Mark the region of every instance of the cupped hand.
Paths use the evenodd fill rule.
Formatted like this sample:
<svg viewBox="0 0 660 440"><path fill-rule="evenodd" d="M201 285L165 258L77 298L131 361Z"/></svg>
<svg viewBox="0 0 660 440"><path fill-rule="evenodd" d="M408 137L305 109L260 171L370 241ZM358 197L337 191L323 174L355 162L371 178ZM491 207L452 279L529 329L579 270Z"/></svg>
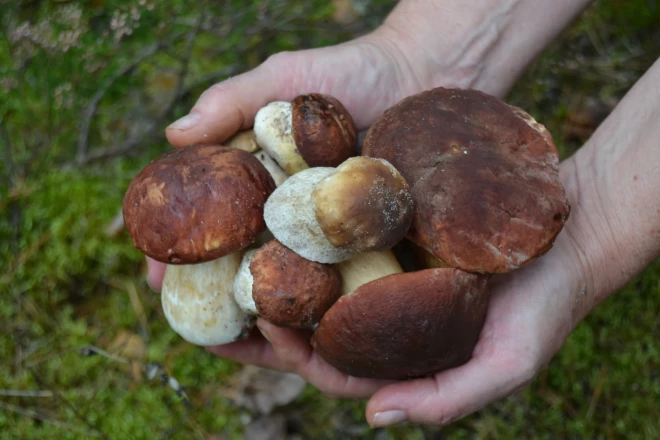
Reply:
<svg viewBox="0 0 660 440"><path fill-rule="evenodd" d="M260 319L257 323L259 329L248 340L207 349L214 354L240 362L285 371L295 372L326 394L339 397L370 398L365 415L372 426L382 426L404 421L428 424L443 424L469 414L526 385L555 354L578 320L584 272L571 228L575 221L572 215L550 252L532 264L510 274L495 276L492 281L492 295L485 324L471 360L462 366L436 374L432 377L399 382L356 378L337 371L312 350L307 333L276 327ZM417 74L393 43L369 36L337 46L275 55L253 70L215 85L202 94L188 115L168 127L166 132L169 142L176 147L197 144L221 143L240 130L251 127L257 111L270 101L291 99L300 94L314 92L330 94L339 99L353 116L359 130L364 130L387 108L405 97L430 87L424 76ZM163 264L148 259L148 281L153 290L160 291L165 268ZM564 165L562 170L566 181L568 167Z"/></svg>
<svg viewBox="0 0 660 440"><path fill-rule="evenodd" d="M317 355L310 346L308 334L288 329L279 328L262 320L257 321L260 331L247 340L227 345L207 348L211 353L240 362L279 370L296 372L321 391L332 396L370 398L366 410L367 421L375 428L405 421L424 424L446 424L474 412L495 401L511 394L528 384L557 352L575 325L582 317L585 274L576 243L580 228L574 226L573 219L569 219L564 231L559 235L553 248L544 256L523 268L508 274L495 276L492 280L491 298L485 323L471 360L462 366L436 374L431 377L398 382L360 379L339 372Z"/></svg>

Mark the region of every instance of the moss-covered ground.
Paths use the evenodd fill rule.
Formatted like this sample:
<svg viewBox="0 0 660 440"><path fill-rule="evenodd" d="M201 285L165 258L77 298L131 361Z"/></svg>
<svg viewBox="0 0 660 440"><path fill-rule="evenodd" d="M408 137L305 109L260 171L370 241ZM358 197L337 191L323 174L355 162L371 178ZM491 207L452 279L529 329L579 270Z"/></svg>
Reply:
<svg viewBox="0 0 660 440"><path fill-rule="evenodd" d="M196 2L145 0L35 1L0 2L0 310L0 439L241 438L250 412L232 402L230 388L243 367L186 344L166 326L158 296L146 287L144 260L124 232L111 228L129 181L146 163L169 148L161 135L166 123L185 112L208 84L256 65L274 51L332 44L374 27L391 6L391 1L352 2L364 6L353 21L332 9L344 1L251 1ZM455 439L471 438L606 439L659 439L660 431L660 265L657 261L591 314L568 339L563 349L528 389L443 429L406 425L385 430L370 430L363 419L365 402L327 398L309 386L295 401L276 411L285 415L292 438ZM574 152L611 108L660 53L660 3L652 0L599 0L533 64L507 100L526 109L550 128L564 157Z"/></svg>

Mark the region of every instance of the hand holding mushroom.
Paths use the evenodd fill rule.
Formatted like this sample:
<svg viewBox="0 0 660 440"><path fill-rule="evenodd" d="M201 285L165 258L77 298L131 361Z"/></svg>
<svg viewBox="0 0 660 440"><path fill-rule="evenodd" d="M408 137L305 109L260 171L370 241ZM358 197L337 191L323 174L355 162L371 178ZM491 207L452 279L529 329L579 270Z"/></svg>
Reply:
<svg viewBox="0 0 660 440"><path fill-rule="evenodd" d="M290 175L276 187L265 166L244 148L210 147L185 147L150 164L131 185L125 201L127 223L137 246L150 256L177 265L183 252L192 246L195 252L184 261L195 263L206 260L194 246L197 227L204 232L204 251L232 262L202 272L202 264L185 271L168 268L162 297L165 313L173 328L188 341L203 345L222 345L245 337L255 316L280 327L314 329L311 344L318 356L344 373L368 379L400 379L422 377L464 364L471 358L487 313L490 274L510 272L530 263L549 249L570 212L557 172L557 152L547 131L523 111L478 91L437 88L406 98L379 117L365 138L361 157L353 157L343 134L351 133L352 118L336 116L337 108L346 113L337 101L315 97L303 121L315 121L314 136L325 126L336 127L334 136L311 138L291 135L293 113L287 105L265 106L255 128L256 145L268 145L269 157ZM203 169L192 168L207 156L219 177L236 167L214 159L235 156L254 169L250 174L261 176L255 187L265 189L242 202L236 189L253 181L235 177L233 186L213 188ZM190 204L192 221L178 208L175 219L185 218L192 230L171 245L161 225L170 219L153 219L148 212L162 212L162 205L178 207L182 197ZM437 266L404 273L392 249L406 237L439 262ZM253 209L254 228L237 228L232 200ZM199 194L199 179L214 196L213 216L194 218L206 205ZM224 217L234 219L217 232L237 236L240 246L222 247L227 238L214 235L216 223L226 223ZM266 224L275 239L256 249L249 249ZM305 144L315 156L330 157L324 162L308 152L303 162L300 147ZM217 329L236 322L228 335ZM189 308L199 302L202 312L189 313ZM334 156L327 151L346 151ZM214 179L226 186L226 179Z"/></svg>
<svg viewBox="0 0 660 440"><path fill-rule="evenodd" d="M577 322L617 286L646 264L657 251L658 240L648 238L649 211L631 207L656 206L648 191L630 187L633 173L653 177L659 174L651 169L658 159L648 140L660 138L645 121L631 117L653 108L647 104L658 101L656 84L660 81L657 67L653 76L624 104L623 108L575 158L568 159L560 168L560 177L574 211L549 251L531 240L526 247L522 234L515 241L525 253L521 256L495 240L481 242L480 249L489 251L491 268L514 265L537 252L548 251L540 258L513 272L492 275L490 301L482 331L468 363L429 377L395 383L381 380L358 379L330 366L311 346L307 332L278 327L258 318L260 331L244 341L208 348L218 355L271 368L298 372L317 388L337 396L370 398L366 418L375 427L403 421L438 424L460 418L524 386L549 361ZM166 130L169 141L178 147L204 142L222 143L237 131L251 127L256 113L273 99L287 102L309 89L332 94L344 103L361 130L368 128L379 114L403 98L439 84L463 84L502 96L535 53L564 25L585 2L581 1L526 10L525 1L514 7L515 14L492 15L474 5L469 8L455 7L464 17L456 17L456 11L439 17L416 2L401 2L386 27L362 39L339 46L278 55L253 71L232 78L209 89L186 117ZM437 33L438 23L459 18L464 22L486 23L483 28L517 32L522 28L534 30L534 37L511 49L511 45L521 37L501 38L480 59L462 63L464 54L446 53L446 48L465 49L464 41L481 41L477 31L469 26L452 34ZM489 201L481 214L504 224L511 223L533 234L535 224L525 225L529 218L504 206L506 211ZM468 257L466 248L452 254L457 235L449 232L434 248L455 262ZM391 43L404 42L387 32L411 21L421 24L410 30L412 46L391 50ZM596 188L608 188L607 175L618 175L616 194L630 194L629 200L621 200L611 193L599 194ZM622 213L630 212L616 230L622 238L612 239L612 231L601 228ZM466 155L458 143L453 150L450 143L446 157L425 158L431 162L457 158L455 153L471 157L470 145ZM164 265L150 262L150 283L158 289ZM606 162L599 144L620 155L616 168ZM461 226L461 220L438 216L426 220L437 228L445 221ZM529 170L542 180L543 159ZM505 183L510 176L506 165L495 175ZM421 244L427 229L420 227L412 238ZM461 203L460 193L453 192L454 202ZM476 177L485 183L490 176L483 174ZM414 38L426 32L428 38L420 41ZM513 20L505 26L495 20ZM466 202L472 200L470 192L465 192ZM427 177L418 168L419 180ZM468 260L476 267L479 259ZM467 222L479 221L468 216ZM425 48L434 48L430 55Z"/></svg>

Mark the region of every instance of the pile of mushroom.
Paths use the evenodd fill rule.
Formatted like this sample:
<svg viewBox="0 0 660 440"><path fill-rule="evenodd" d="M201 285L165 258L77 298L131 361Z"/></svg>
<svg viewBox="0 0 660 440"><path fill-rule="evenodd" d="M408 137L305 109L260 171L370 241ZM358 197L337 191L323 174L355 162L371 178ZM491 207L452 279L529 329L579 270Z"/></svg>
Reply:
<svg viewBox="0 0 660 440"><path fill-rule="evenodd" d="M515 270L548 252L571 211L558 177L558 154L548 131L527 113L492 96L473 90L437 88L406 98L384 112L370 128L358 156L356 129L350 114L336 98L319 94L300 95L290 102L272 102L258 112L253 129L239 134L222 146L190 146L170 152L148 165L130 184L124 202L124 219L135 246L148 256L168 264L162 288L163 309L170 326L186 340L199 345L220 345L238 340L248 335L257 316L278 326L311 330L311 346L332 366L357 377L400 379L424 376L468 362L484 323L489 300L490 276Z"/></svg>

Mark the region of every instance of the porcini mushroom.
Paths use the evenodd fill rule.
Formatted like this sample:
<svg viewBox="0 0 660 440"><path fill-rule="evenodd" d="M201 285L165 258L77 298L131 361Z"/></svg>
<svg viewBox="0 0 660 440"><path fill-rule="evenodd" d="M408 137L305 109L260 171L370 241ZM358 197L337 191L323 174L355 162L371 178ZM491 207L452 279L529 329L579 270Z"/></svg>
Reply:
<svg viewBox="0 0 660 440"><path fill-rule="evenodd" d="M558 153L549 132L522 109L509 105L497 98L476 90L436 88L407 98L387 110L372 125L363 143L362 155L387 159L411 185L416 211L407 237L449 266L472 272L499 273L514 270L532 261L549 250L569 215L570 207L558 176Z"/></svg>
<svg viewBox="0 0 660 440"><path fill-rule="evenodd" d="M280 166L290 176L309 167L335 167L349 158L357 154L357 131L352 117L340 101L333 97L325 94L312 93L298 96L290 102L280 101L271 102L257 112L253 128L257 142Z"/></svg>
<svg viewBox="0 0 660 440"><path fill-rule="evenodd" d="M222 146L191 146L168 152L144 168L132 181L125 195L123 206L124 221L135 246L153 259L168 264L163 282L162 293L163 310L170 325L177 333L189 342L200 345L224 344L240 338L252 324L254 319L240 310L234 299L232 289L234 277L239 267L243 250L254 241L265 228L263 209L266 200L275 188L272 177L260 162L251 154L241 150Z"/></svg>
<svg viewBox="0 0 660 440"><path fill-rule="evenodd" d="M408 186L397 170L382 160L363 157L349 158L337 168L325 167L308 168L292 176L273 193L265 205L264 216L268 228L279 241L306 259L326 264L338 263L349 259L359 252L369 252L387 250L403 238L412 219L413 208Z"/></svg>
<svg viewBox="0 0 660 440"><path fill-rule="evenodd" d="M325 312L340 297L342 283L340 274L336 267L307 260L284 246L278 240L273 240L257 250L250 250L245 255L234 284L234 293L237 303L248 313L260 316L275 325L283 327L310 329L317 324Z"/></svg>
<svg viewBox="0 0 660 440"><path fill-rule="evenodd" d="M358 377L390 379L404 379L426 375L463 364L469 359L484 322L488 299L486 288L487 276L469 273L454 269L430 269L417 272L395 274L383 277L361 286L352 293L343 296L326 312L312 336L311 343L315 351L329 363L345 373Z"/></svg>

